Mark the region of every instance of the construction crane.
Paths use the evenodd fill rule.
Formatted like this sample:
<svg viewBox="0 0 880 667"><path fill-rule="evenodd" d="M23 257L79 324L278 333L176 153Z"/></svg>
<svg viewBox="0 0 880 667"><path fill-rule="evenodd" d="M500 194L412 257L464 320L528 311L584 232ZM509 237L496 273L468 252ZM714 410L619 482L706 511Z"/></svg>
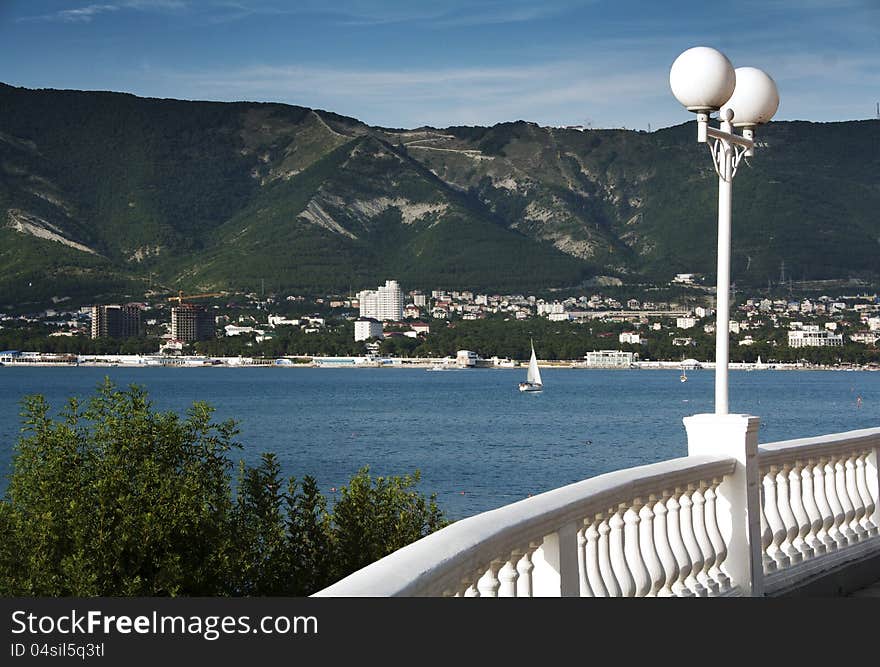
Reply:
<svg viewBox="0 0 880 667"><path fill-rule="evenodd" d="M223 293L205 293L190 295L184 295L182 290L179 291L177 296L169 297L166 299L170 302L177 301L178 305L182 305L185 299L205 298L212 297L223 296Z"/></svg>

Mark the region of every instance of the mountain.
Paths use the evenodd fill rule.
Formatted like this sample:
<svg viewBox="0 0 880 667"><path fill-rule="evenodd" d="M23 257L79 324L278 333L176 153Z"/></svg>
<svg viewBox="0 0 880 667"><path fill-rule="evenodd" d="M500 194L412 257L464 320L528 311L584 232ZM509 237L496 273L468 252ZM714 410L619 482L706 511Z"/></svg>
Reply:
<svg viewBox="0 0 880 667"><path fill-rule="evenodd" d="M335 113L282 104L193 102L142 98L120 93L22 89L0 84L0 305L43 301L55 295L93 301L123 295L139 297L149 288L170 290L271 289L310 291L362 289L394 277L406 286L520 291L577 285L598 274L627 280L668 280L677 272L714 274L717 180L705 147L696 144L693 122L653 132L557 129L521 121L486 127L396 129L373 127ZM876 278L880 199L880 120L836 123L775 122L760 130L752 167L741 165L734 189L733 277L738 283L762 285L777 278L782 261L794 278Z"/></svg>

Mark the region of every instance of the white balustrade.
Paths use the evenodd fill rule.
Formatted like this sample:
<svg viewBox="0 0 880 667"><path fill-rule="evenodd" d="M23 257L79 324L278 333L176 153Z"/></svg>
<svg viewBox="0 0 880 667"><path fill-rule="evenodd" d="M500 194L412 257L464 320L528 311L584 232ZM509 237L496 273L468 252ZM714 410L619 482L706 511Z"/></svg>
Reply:
<svg viewBox="0 0 880 667"><path fill-rule="evenodd" d="M316 595L418 595L464 597L529 597L539 595L578 595L586 597L621 597L718 595L731 589L718 583L726 577L717 554L727 552L723 537L717 526L716 505L706 502L705 494L714 489L734 470L734 460L720 457L692 456L599 476L457 522L410 545L331 586Z"/></svg>
<svg viewBox="0 0 880 667"><path fill-rule="evenodd" d="M316 596L408 596L491 597L575 596L590 597L684 597L776 593L828 568L880 551L880 513L878 507L880 428L756 446L758 419L742 415L699 415L685 419L691 456L608 473L455 522L322 590Z"/></svg>
<svg viewBox="0 0 880 667"><path fill-rule="evenodd" d="M758 447L763 486L762 511L773 538L762 542L765 571L769 583L796 585L797 579L791 572L803 571L803 578L862 556L868 551L880 548L877 538L877 455L880 444L880 429L867 429L838 434L766 444Z"/></svg>

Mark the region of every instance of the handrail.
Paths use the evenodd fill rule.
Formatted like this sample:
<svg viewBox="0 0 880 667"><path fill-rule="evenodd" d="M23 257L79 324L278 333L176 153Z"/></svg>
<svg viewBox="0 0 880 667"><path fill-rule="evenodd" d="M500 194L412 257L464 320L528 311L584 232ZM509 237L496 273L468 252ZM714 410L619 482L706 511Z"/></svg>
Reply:
<svg viewBox="0 0 880 667"><path fill-rule="evenodd" d="M796 455L798 459L805 459L825 455L833 455L860 448L868 449L880 446L880 428L868 428L825 435L774 442L758 445L760 463L762 467L781 463L792 460L792 453Z"/></svg>
<svg viewBox="0 0 880 667"><path fill-rule="evenodd" d="M583 542L584 527L602 513L620 513L623 505L629 508L634 501L642 505L651 498L693 489L704 480L720 480L733 472L737 462L731 458L704 455L685 457L607 473L534 496L497 509L466 518L411 544L316 593L316 597L349 596L384 596L440 595L458 589L464 579L491 569L493 578L504 563L510 562L511 554L531 553L546 536L557 534L566 526L573 526ZM571 553L560 555L561 560L571 559Z"/></svg>

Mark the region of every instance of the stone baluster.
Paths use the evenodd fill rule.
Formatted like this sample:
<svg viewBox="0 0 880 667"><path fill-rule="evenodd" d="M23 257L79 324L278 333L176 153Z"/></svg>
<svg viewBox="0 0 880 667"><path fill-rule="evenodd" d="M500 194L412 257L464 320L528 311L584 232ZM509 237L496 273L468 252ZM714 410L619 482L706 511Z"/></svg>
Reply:
<svg viewBox="0 0 880 667"><path fill-rule="evenodd" d="M692 495L696 487L694 484L689 484L683 491L679 499L680 509L680 516L679 520L683 542L687 551L689 561L691 566L690 571L685 581L685 585L693 591L697 597L708 597L708 592L697 576L703 569L703 556L696 538L693 514L693 503Z"/></svg>
<svg viewBox="0 0 880 667"><path fill-rule="evenodd" d="M781 467L772 466L770 470L775 469L775 473L777 488L777 504L786 532L785 538L780 546L783 551L788 555L792 565L803 561L803 553L795 546L794 542L799 532L799 527L791 506L789 483L789 473L792 466L788 463L783 463Z"/></svg>
<svg viewBox="0 0 880 667"><path fill-rule="evenodd" d="M839 455L834 459L835 485L838 499L840 503L844 513L843 519L839 527L841 531L846 537L849 545L857 542L859 538L857 534L853 531L851 524L855 514L854 507L849 496L849 492L847 488L845 463L843 457Z"/></svg>
<svg viewBox="0 0 880 667"><path fill-rule="evenodd" d="M833 514L833 522L829 529L829 533L834 540L837 549L845 547L849 544L849 540L843 528L845 511L838 495L838 488L836 480L837 476L834 461L830 458L825 458L823 462L825 489L825 494Z"/></svg>
<svg viewBox="0 0 880 667"><path fill-rule="evenodd" d="M805 508L802 493L802 472L804 468L803 461L796 460L790 469L788 475L790 493L789 496L791 509L797 525L797 533L793 540L793 546L800 551L804 560L814 557L814 550L806 540L810 532L811 522Z"/></svg>
<svg viewBox="0 0 880 667"><path fill-rule="evenodd" d="M709 595L717 595L720 591L720 583L711 576L710 572L713 570L716 558L716 553L708 533L707 505L706 494L711 487L709 482L701 480L697 487L691 495L693 503L692 512L692 522L697 543L702 555L703 566L696 576L707 590Z"/></svg>
<svg viewBox="0 0 880 667"><path fill-rule="evenodd" d="M612 565L612 555L610 535L611 531L611 527L609 523L609 517L613 516L614 508L608 510L608 516L601 515L602 517L598 527L599 539L598 538L599 566L602 582L606 592L609 597L621 597L622 593L614 572Z"/></svg>
<svg viewBox="0 0 880 667"><path fill-rule="evenodd" d="M541 545L541 541L534 541L529 543L517 565L517 570L519 574L517 581L517 596L529 598L533 597L534 585L532 574L534 569L534 565L532 561L532 557L534 553Z"/></svg>
<svg viewBox="0 0 880 667"><path fill-rule="evenodd" d="M778 468L771 465L769 469L762 477L762 484L764 492L764 513L773 536L771 545L768 549L768 554L775 560L777 570L787 568L791 563L789 556L782 547L786 534L786 528L779 513L777 501L777 492L776 475Z"/></svg>
<svg viewBox="0 0 880 667"><path fill-rule="evenodd" d="M517 581L519 573L516 567L520 559L523 555L523 551L515 550L511 554L510 558L505 561L503 566L499 572L500 587L499 588L499 597L517 597Z"/></svg>
<svg viewBox="0 0 880 667"><path fill-rule="evenodd" d="M876 507L876 503L874 499L871 495L867 479L868 461L869 451L865 450L857 453L856 462L856 476L857 486L859 493L862 498L865 511L862 521L868 536L874 536L878 534L878 526L874 523L873 518Z"/></svg>
<svg viewBox="0 0 880 667"><path fill-rule="evenodd" d="M773 533L767 521L764 508L765 506L763 486L762 484L761 493L760 517L761 519L761 532L762 564L764 575L775 571L777 567L776 561L769 555L768 551L773 543Z"/></svg>
<svg viewBox="0 0 880 667"><path fill-rule="evenodd" d="M846 456L844 463L845 473L845 479L848 496L853 506L853 516L850 522L850 526L859 541L868 538L868 532L862 524L862 520L865 515L865 506L858 488L856 469L856 460L858 456L858 452L852 452Z"/></svg>
<svg viewBox="0 0 880 667"><path fill-rule="evenodd" d="M480 597L480 587L477 585L482 574L481 572L476 572L462 582L463 590L462 595L467 598L476 598Z"/></svg>
<svg viewBox="0 0 880 667"><path fill-rule="evenodd" d="M577 532L578 556L579 593L580 597L594 597L589 581L587 571L587 544L588 540L586 533L589 525L583 525Z"/></svg>
<svg viewBox="0 0 880 667"><path fill-rule="evenodd" d="M493 598L498 597L498 593L501 583L497 575L505 562L500 559L492 560L484 575L479 581L477 585L481 597Z"/></svg>
<svg viewBox="0 0 880 667"><path fill-rule="evenodd" d="M680 512L681 506L678 499L681 493L681 488L676 488L666 503L668 512L667 517L668 534L671 548L677 563L678 576L672 587L673 593L679 597L693 597L694 593L685 583L691 573L692 565L682 535Z"/></svg>
<svg viewBox="0 0 880 667"><path fill-rule="evenodd" d="M837 549L837 543L831 534L834 524L835 513L827 496L826 489L826 459L818 456L813 467L813 488L822 523L817 535L825 547L825 552L829 553Z"/></svg>
<svg viewBox="0 0 880 667"><path fill-rule="evenodd" d="M657 592L657 597L668 597L676 595L672 587L679 577L678 564L671 546L667 503L670 498L669 492L664 491L654 505L653 510L655 518L654 523L654 540L657 550L657 554L663 569L663 581Z"/></svg>
<svg viewBox="0 0 880 667"><path fill-rule="evenodd" d="M718 524L717 513L717 490L720 484L724 481L723 478L713 478L712 482L705 491L704 496L706 501L705 506L706 527L708 536L712 544L715 554L715 558L709 573L712 578L719 584L719 592L723 593L731 589L730 578L724 570L723 566L728 554L727 544Z"/></svg>
<svg viewBox="0 0 880 667"><path fill-rule="evenodd" d="M651 590L652 584L651 576L642 554L641 543L641 517L640 512L644 505L642 498L636 497L623 515L624 525L624 544L626 561L634 581L634 597L646 597Z"/></svg>
<svg viewBox="0 0 880 667"><path fill-rule="evenodd" d="M611 530L610 538L611 560L612 568L623 597L634 597L636 589L634 579L628 566L624 541L625 539L623 514L628 510L628 505L621 503L616 509L612 508L609 513L613 512L608 520Z"/></svg>
<svg viewBox="0 0 880 667"><path fill-rule="evenodd" d="M596 514L584 520L586 524L584 534L586 541L584 553L585 567L585 572L590 589L595 597L607 597L609 594L603 580L603 576L600 567L601 554L600 549L600 539L599 527L602 522L603 514Z"/></svg>
<svg viewBox="0 0 880 667"><path fill-rule="evenodd" d="M812 550L814 555L820 555L826 552L825 544L821 541L819 534L823 524L822 517L817 502L817 496L814 486L814 475L813 470L816 463L815 459L808 459L805 465L801 466L801 486L803 506L808 518L809 526L805 540Z"/></svg>
<svg viewBox="0 0 880 667"><path fill-rule="evenodd" d="M650 587L647 596L657 596L665 583L665 571L659 556L655 538L654 509L659 497L655 494L650 494L647 502L641 508L639 512L641 518L639 542L643 560L649 573Z"/></svg>

